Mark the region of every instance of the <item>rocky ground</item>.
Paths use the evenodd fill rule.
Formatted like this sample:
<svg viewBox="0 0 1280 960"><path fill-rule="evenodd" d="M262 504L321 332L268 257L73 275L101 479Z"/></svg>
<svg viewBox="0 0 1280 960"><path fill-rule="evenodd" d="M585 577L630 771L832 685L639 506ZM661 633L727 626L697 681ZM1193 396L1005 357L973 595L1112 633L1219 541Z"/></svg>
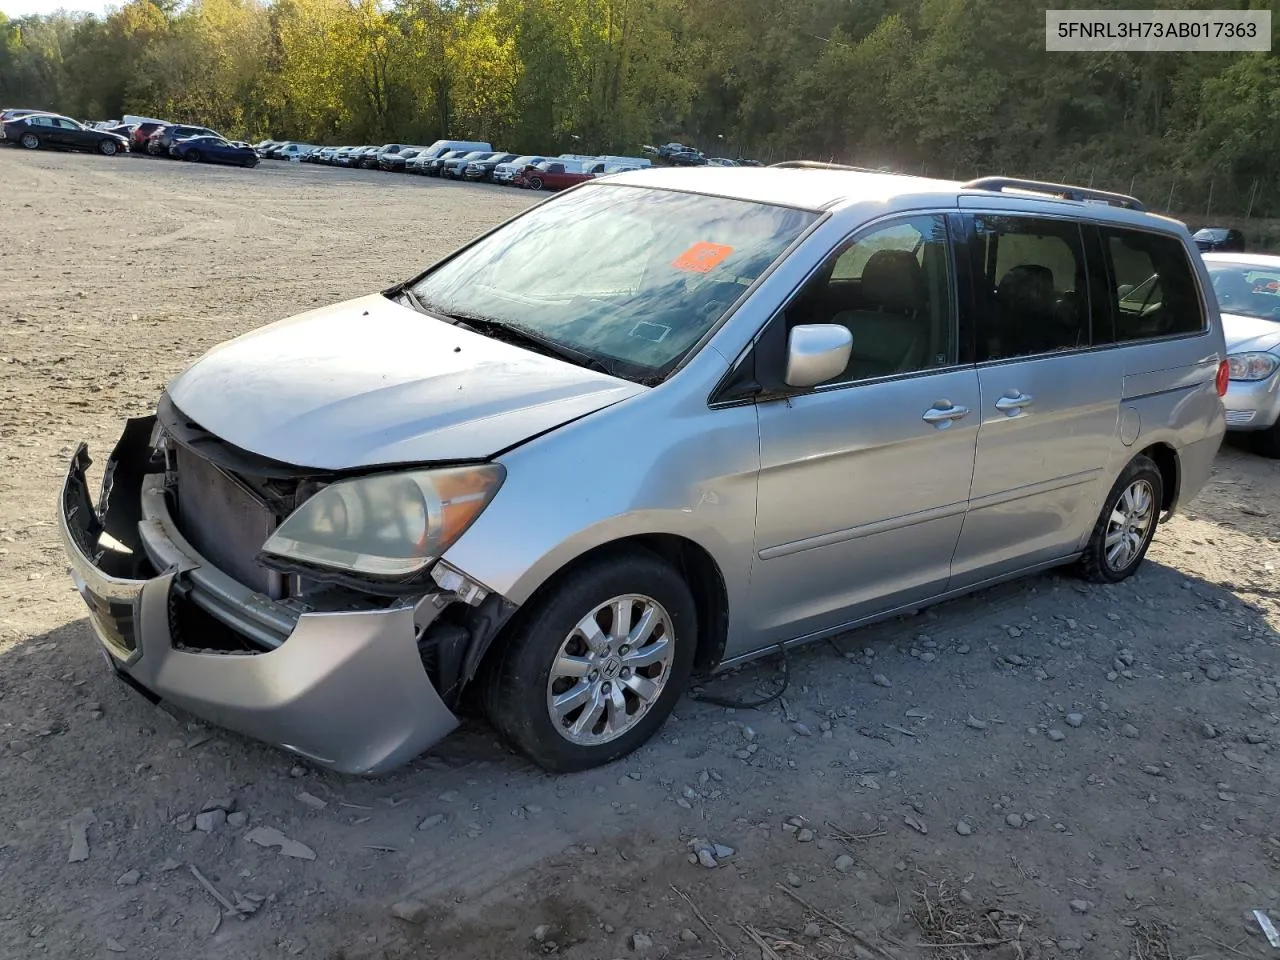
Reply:
<svg viewBox="0 0 1280 960"><path fill-rule="evenodd" d="M358 958L563 956L567 958L1212 958L1273 956L1251 911L1280 916L1277 744L1280 740L1280 466L1228 446L1208 487L1183 516L1163 527L1142 573L1120 587L1093 587L1060 575L1029 579L792 654L786 697L763 709L736 712L687 698L653 744L614 767L550 778L503 750L483 723L471 721L433 753L391 776L369 781L315 771L279 752L148 705L108 675L66 573L52 523L54 492L77 440L105 455L125 416L148 411L165 381L213 343L272 319L385 286L534 199L523 192L271 162L249 172L132 158L34 154L0 150L0 813L0 957ZM775 661L714 683L717 693L749 697L776 679Z"/></svg>

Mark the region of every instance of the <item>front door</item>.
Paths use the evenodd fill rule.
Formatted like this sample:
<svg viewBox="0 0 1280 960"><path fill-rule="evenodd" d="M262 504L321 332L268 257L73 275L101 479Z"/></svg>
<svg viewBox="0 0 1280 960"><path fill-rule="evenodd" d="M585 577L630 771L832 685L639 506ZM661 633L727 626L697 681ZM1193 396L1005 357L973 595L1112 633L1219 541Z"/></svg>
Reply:
<svg viewBox="0 0 1280 960"><path fill-rule="evenodd" d="M97 142L97 137L69 119L55 118L54 122L56 126L59 140L62 145L82 148L90 146Z"/></svg>
<svg viewBox="0 0 1280 960"><path fill-rule="evenodd" d="M1081 226L1074 221L1001 214L980 214L970 219L969 248L975 283L977 368L981 392L977 453L970 504L953 565L952 587L961 587L1072 554L1094 525L1104 469L1116 433L1123 374L1119 350L1092 350L1089 281Z"/></svg>
<svg viewBox="0 0 1280 960"><path fill-rule="evenodd" d="M839 323L851 330L854 349L844 374L810 392L757 403L761 455L751 617L757 644L808 635L943 592L969 496L979 418L978 377L972 366L958 364L953 261L945 215L924 214L885 221L865 229L845 243L772 323Z"/></svg>

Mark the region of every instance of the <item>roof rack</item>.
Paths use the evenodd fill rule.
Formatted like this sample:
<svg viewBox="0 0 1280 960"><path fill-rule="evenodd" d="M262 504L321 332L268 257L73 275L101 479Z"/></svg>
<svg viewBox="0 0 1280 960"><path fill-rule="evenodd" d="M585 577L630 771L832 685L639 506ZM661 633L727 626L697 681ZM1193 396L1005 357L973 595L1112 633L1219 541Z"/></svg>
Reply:
<svg viewBox="0 0 1280 960"><path fill-rule="evenodd" d="M1012 190L1044 194L1074 201L1089 202L1101 202L1138 211L1145 211L1145 205L1134 197L1118 193L1070 185L1015 178L991 176L976 179L963 184L964 189L1000 192Z"/></svg>
<svg viewBox="0 0 1280 960"><path fill-rule="evenodd" d="M833 170L883 174L889 171L839 164L814 161L795 160L770 164L774 168L791 168Z"/></svg>

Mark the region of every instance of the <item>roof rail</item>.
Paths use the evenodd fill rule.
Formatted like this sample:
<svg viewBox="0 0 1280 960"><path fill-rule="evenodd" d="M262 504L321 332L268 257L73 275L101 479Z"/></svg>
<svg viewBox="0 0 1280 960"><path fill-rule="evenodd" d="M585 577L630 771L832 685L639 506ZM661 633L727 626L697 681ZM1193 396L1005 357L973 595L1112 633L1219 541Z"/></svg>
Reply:
<svg viewBox="0 0 1280 960"><path fill-rule="evenodd" d="M869 168L847 165L814 161L796 160L770 164L774 168L792 168L834 170L870 173L886 173L886 171Z"/></svg>
<svg viewBox="0 0 1280 960"><path fill-rule="evenodd" d="M1015 178L991 176L976 179L963 184L964 189L1000 192L1007 190L1015 190L1049 195L1076 201L1095 201L1123 207L1138 211L1146 211L1145 205L1134 197L1118 193L1070 185Z"/></svg>

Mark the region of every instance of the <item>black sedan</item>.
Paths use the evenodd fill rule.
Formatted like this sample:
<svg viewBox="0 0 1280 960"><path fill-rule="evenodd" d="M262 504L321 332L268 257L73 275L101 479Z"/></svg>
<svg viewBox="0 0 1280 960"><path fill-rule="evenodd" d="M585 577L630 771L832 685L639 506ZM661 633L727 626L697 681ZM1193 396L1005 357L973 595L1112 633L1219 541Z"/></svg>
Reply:
<svg viewBox="0 0 1280 960"><path fill-rule="evenodd" d="M128 151L128 138L111 132L89 128L70 118L54 114L42 113L25 115L4 121L2 129L3 139L31 150L43 147L96 151L108 157Z"/></svg>
<svg viewBox="0 0 1280 960"><path fill-rule="evenodd" d="M171 124L157 128L150 136L147 141L146 148L148 153L155 156L171 156L170 148L180 140L198 136L208 136L221 137L216 132L210 129L193 125Z"/></svg>
<svg viewBox="0 0 1280 960"><path fill-rule="evenodd" d="M1195 232L1192 239L1198 248L1203 252L1243 252L1245 248L1245 239L1243 234L1239 229L1220 227L1206 227Z"/></svg>
<svg viewBox="0 0 1280 960"><path fill-rule="evenodd" d="M228 164L246 167L255 167L259 161L256 151L246 144L230 142L219 136L196 136L177 141L170 148L169 152L172 157L191 162L204 162Z"/></svg>

